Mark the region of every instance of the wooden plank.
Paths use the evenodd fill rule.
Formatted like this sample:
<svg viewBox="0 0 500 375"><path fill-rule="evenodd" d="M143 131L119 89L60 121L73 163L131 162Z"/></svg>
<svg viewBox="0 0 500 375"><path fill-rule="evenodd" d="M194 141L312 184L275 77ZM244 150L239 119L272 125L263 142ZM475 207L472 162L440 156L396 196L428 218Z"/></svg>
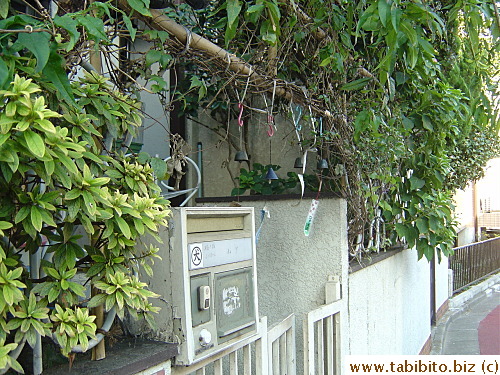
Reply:
<svg viewBox="0 0 500 375"><path fill-rule="evenodd" d="M223 375L223 368L222 363L223 365L222 359L219 359L214 362L214 375Z"/></svg>
<svg viewBox="0 0 500 375"><path fill-rule="evenodd" d="M315 375L315 369L314 346L314 321L311 316L312 316L311 312L306 314L306 316L304 320L303 331L304 358L304 375Z"/></svg>
<svg viewBox="0 0 500 375"><path fill-rule="evenodd" d="M334 375L334 365L335 351L336 349L334 340L335 336L334 327L334 316L330 316L325 318L326 334L326 341L325 339L326 346L325 350L326 358L326 375Z"/></svg>
<svg viewBox="0 0 500 375"><path fill-rule="evenodd" d="M284 333L291 328L295 321L295 314L291 314L282 321L272 326L268 331L268 340L269 342L273 342L277 339Z"/></svg>
<svg viewBox="0 0 500 375"><path fill-rule="evenodd" d="M286 343L286 332L285 332L280 336L279 340L280 356L279 361L280 359L280 374L286 375L287 363L287 353L289 349L287 348Z"/></svg>
<svg viewBox="0 0 500 375"><path fill-rule="evenodd" d="M340 374L342 373L341 362L340 357L341 359L341 339L342 341L341 334L341 315L342 314L338 313L334 315L334 331L335 353L335 359L334 357L335 364L335 368L336 374Z"/></svg>
<svg viewBox="0 0 500 375"><path fill-rule="evenodd" d="M275 340L272 344L272 349L270 355L272 352L272 370L269 375L280 375L280 371L279 367L280 363L279 358L280 360L280 353L279 340Z"/></svg>
<svg viewBox="0 0 500 375"><path fill-rule="evenodd" d="M317 321L315 325L316 325L316 336L315 341L316 345L317 363L317 370L318 374L324 374L324 355L325 351L324 344L324 319L320 319L322 320Z"/></svg>
<svg viewBox="0 0 500 375"><path fill-rule="evenodd" d="M231 375L238 375L238 358L237 351L235 351L229 354L229 370Z"/></svg>
<svg viewBox="0 0 500 375"><path fill-rule="evenodd" d="M246 345L248 346L243 347L243 369L244 375L251 375L252 371L252 366L251 349L250 345Z"/></svg>
<svg viewBox="0 0 500 375"><path fill-rule="evenodd" d="M265 375L269 373L268 345L268 338L267 317L262 317L260 321L260 327L261 331L259 340L255 341L255 357L256 375Z"/></svg>
<svg viewBox="0 0 500 375"><path fill-rule="evenodd" d="M315 322L319 320L323 319L328 316L333 315L339 312L341 308L344 301L343 300L339 300L329 304L320 306L320 307L307 313L307 317L308 316L310 321L314 321Z"/></svg>
<svg viewBox="0 0 500 375"><path fill-rule="evenodd" d="M296 354L295 331L295 318L292 323L292 327L286 332L286 337L287 357L287 375L296 375Z"/></svg>

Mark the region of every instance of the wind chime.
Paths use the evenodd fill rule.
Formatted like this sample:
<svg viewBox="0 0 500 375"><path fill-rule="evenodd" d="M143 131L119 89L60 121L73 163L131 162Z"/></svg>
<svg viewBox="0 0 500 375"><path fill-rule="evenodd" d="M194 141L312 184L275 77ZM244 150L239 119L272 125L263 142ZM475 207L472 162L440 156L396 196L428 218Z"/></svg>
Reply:
<svg viewBox="0 0 500 375"><path fill-rule="evenodd" d="M323 170L328 169L328 164L327 160L323 157L323 138L321 139L320 158L317 164L317 168L319 171L320 175L322 174ZM322 136L323 130L323 118L321 117L319 118L320 126L319 132L320 136Z"/></svg>
<svg viewBox="0 0 500 375"><path fill-rule="evenodd" d="M243 131L242 131L244 123L243 118L243 114L244 108L243 101L246 95L250 80L251 74L249 74L243 94L240 100L238 97L238 105L239 113L238 117L239 133L239 139L240 143L239 148L235 155L234 160L240 162L248 161L249 159L247 154L243 147Z"/></svg>
<svg viewBox="0 0 500 375"><path fill-rule="evenodd" d="M275 122L273 114L273 109L275 97L276 86L276 82L274 79L273 84L273 91L271 103L270 107L268 106L267 101L265 95L263 97L267 112L267 134L269 138L269 161L270 165L267 172L265 177L270 184L272 180L277 180L278 176L272 167L272 144L271 137L274 135L276 126L275 127Z"/></svg>

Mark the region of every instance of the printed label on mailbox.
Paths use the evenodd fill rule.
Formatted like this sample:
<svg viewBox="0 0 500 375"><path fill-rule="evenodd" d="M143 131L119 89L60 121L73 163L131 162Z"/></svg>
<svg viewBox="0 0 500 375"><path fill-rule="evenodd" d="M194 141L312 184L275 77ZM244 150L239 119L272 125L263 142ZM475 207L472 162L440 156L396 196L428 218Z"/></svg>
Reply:
<svg viewBox="0 0 500 375"><path fill-rule="evenodd" d="M245 238L233 239L227 240L213 241L198 243L193 243L188 245L188 255L190 259L189 266L190 270L202 268L211 267L238 262L244 261L252 259L252 238Z"/></svg>
<svg viewBox="0 0 500 375"><path fill-rule="evenodd" d="M194 243L188 245L188 252L189 252L188 256L190 257L190 269L195 269L202 268L204 267L203 256L203 247L202 243Z"/></svg>

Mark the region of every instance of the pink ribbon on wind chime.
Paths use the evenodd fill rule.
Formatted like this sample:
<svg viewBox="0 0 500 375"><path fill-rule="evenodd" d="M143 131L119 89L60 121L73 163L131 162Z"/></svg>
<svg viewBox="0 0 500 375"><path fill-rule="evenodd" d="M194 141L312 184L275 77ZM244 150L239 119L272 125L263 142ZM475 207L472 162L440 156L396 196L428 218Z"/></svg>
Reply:
<svg viewBox="0 0 500 375"><path fill-rule="evenodd" d="M265 95L263 95L263 98L265 103L267 114L267 127L268 125L267 134L270 138L271 137L275 134L276 125L275 124L275 120L273 114L273 110L275 97L276 87L276 82L277 81L273 80L273 91L271 103L270 110L269 109Z"/></svg>
<svg viewBox="0 0 500 375"><path fill-rule="evenodd" d="M244 91L240 100L238 97L239 102L238 103L239 114L238 117L238 124L241 128L244 124L244 122L242 118L243 116L244 107L243 102L245 98L249 84L250 78L252 74L251 70L248 76ZM239 94L236 91L237 95Z"/></svg>

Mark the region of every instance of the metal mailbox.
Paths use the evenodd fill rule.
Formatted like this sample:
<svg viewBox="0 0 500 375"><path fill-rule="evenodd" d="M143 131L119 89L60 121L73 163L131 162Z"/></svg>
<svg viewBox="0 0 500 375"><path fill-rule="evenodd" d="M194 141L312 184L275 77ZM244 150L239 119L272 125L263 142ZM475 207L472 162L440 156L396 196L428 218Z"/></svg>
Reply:
<svg viewBox="0 0 500 375"><path fill-rule="evenodd" d="M175 208L168 228L164 228L160 234L163 241L160 250L161 261L157 261L154 267L154 276L150 281L150 289L161 295L168 306L163 306L158 319L158 331L152 334L157 338L174 340L180 343L180 353L176 358L175 365L188 365L203 359L231 345L256 333L258 322L258 306L256 276L254 216L253 208L201 207Z"/></svg>

